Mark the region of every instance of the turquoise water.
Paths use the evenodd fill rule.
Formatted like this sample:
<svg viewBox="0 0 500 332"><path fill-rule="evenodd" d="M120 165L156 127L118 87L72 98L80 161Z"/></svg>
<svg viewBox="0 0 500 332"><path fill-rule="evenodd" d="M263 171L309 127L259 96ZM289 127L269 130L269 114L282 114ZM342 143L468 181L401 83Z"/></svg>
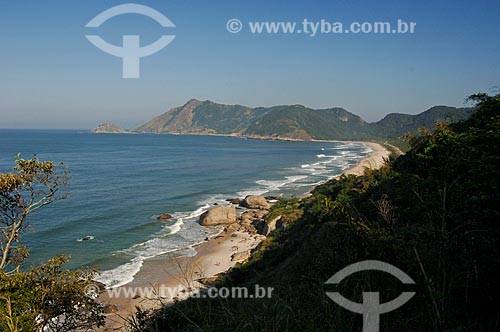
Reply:
<svg viewBox="0 0 500 332"><path fill-rule="evenodd" d="M30 228L22 240L31 248L30 262L40 262L61 253L69 254L72 258L67 267L93 266L104 272L99 279L111 286L129 282L140 268L144 260L164 253L178 251L184 253L193 245L218 232L219 228L205 228L196 223L199 215L215 204L226 205L225 199L254 194L285 196L302 194L314 186L337 175L370 153L371 149L360 143L294 142L253 140L231 137L162 135L95 135L80 131L32 130L0 130L0 171L5 172L12 168L15 154L22 152L25 159L36 153L40 159L67 163L73 178L67 189L71 198L57 202L29 216ZM166 211L175 217L167 221L159 221L155 218ZM93 240L80 241L87 236Z"/></svg>

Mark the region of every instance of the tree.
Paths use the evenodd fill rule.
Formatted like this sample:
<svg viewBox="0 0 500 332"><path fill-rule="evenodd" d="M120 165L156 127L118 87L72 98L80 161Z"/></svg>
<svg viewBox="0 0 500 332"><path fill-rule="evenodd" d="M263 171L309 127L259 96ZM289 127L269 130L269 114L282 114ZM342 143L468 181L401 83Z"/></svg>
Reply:
<svg viewBox="0 0 500 332"><path fill-rule="evenodd" d="M57 200L65 198L65 194L59 194L60 190L69 183L70 175L63 163L57 165L51 161L45 162L41 161L35 156L31 159L26 160L17 155L16 164L12 173L0 173L0 266L0 270L6 271L9 265L14 265L14 269L18 270L21 263L28 255L28 251L25 246L19 244L20 237L27 227L27 218L29 214Z"/></svg>
<svg viewBox="0 0 500 332"><path fill-rule="evenodd" d="M62 191L69 181L70 173L64 164L57 164L51 161L41 161L35 156L31 159L25 160L18 155L12 173L0 173L0 331L20 332L25 331L44 331L59 332L92 330L94 326L104 326L103 306L96 301L92 294L87 294L86 287L91 284L96 272L87 270L68 271L61 268L70 258L62 256L50 260L45 264L32 268L27 271L21 271L21 264L29 255L28 248L20 243L21 236L28 226L28 216L33 212L56 201L68 197Z"/></svg>

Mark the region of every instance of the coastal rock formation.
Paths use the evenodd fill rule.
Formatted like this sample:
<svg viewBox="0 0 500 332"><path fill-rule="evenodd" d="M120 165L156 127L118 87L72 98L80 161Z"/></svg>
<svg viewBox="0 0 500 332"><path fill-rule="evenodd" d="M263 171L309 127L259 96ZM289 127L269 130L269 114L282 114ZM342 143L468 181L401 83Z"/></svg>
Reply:
<svg viewBox="0 0 500 332"><path fill-rule="evenodd" d="M249 258L251 254L250 250L246 250L246 251L236 253L231 256L231 260L234 261L243 261Z"/></svg>
<svg viewBox="0 0 500 332"><path fill-rule="evenodd" d="M267 210L261 210L255 209L246 211L241 215L240 220L240 230L252 234L258 234L265 235L266 229L266 223L265 218L269 211Z"/></svg>
<svg viewBox="0 0 500 332"><path fill-rule="evenodd" d="M278 222L281 220L282 216L280 215L265 223L264 229L262 233L263 235L267 236L273 231L277 228L281 228L282 226L282 224Z"/></svg>
<svg viewBox="0 0 500 332"><path fill-rule="evenodd" d="M251 195L249 195L245 197L245 198L240 204L241 206L246 207L252 209L258 209L269 210L271 206L266 200L265 197L261 196Z"/></svg>
<svg viewBox="0 0 500 332"><path fill-rule="evenodd" d="M168 214L169 213L164 213L157 217L158 220L167 220L172 218L172 215Z"/></svg>
<svg viewBox="0 0 500 332"><path fill-rule="evenodd" d="M236 223L237 219L236 209L233 207L216 207L202 214L199 219L199 223L203 226L209 226L224 225L229 224Z"/></svg>
<svg viewBox="0 0 500 332"><path fill-rule="evenodd" d="M125 130L115 125L108 123L104 123L106 124L101 124L97 127L91 130L91 133L100 134L110 134L129 133Z"/></svg>
<svg viewBox="0 0 500 332"><path fill-rule="evenodd" d="M239 205L241 203L241 199L237 198L232 198L234 199L227 199L226 201L231 203L232 204Z"/></svg>

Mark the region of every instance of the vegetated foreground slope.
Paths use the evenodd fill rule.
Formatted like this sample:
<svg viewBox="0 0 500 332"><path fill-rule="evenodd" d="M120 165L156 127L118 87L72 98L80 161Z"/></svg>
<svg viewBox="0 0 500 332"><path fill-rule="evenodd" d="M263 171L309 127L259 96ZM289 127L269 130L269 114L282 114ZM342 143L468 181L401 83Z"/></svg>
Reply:
<svg viewBox="0 0 500 332"><path fill-rule="evenodd" d="M263 299L190 299L152 313L140 312L134 325L137 331L362 331L362 316L339 307L325 295L325 291L336 291L356 302L363 302L362 291L380 291L381 302L391 301L405 291L413 291L417 294L401 308L381 316L380 331L498 331L500 310L497 302L500 297L498 278L500 274L500 194L500 96L490 97L480 95L473 97L479 104L477 111L466 121L450 125L438 125L433 133L411 138L412 150L378 170L367 170L363 176L344 176L316 188L310 198L282 200L271 209L269 220L281 214L284 227L273 232L263 243L250 260L219 279L219 286L274 287L273 297ZM337 286L325 285L325 281L338 271L351 264L368 259L375 259L395 265L417 281L415 286L403 285L390 275L380 272L359 272Z"/></svg>

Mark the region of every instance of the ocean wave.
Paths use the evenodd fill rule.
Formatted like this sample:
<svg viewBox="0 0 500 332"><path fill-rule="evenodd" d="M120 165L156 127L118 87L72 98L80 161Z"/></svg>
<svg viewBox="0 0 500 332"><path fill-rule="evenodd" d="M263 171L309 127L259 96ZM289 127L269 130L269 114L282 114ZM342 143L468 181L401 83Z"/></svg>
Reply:
<svg viewBox="0 0 500 332"><path fill-rule="evenodd" d="M239 191L235 194L239 197L245 197L249 195L261 195L267 192L267 189L261 188L256 188L252 189L249 189L241 191Z"/></svg>
<svg viewBox="0 0 500 332"><path fill-rule="evenodd" d="M122 286L127 284L133 281L135 276L140 270L143 265L145 258L143 257L135 257L129 262L121 265L111 270L103 271L100 275L95 278L96 281L101 282L106 285L107 288L113 288Z"/></svg>
<svg viewBox="0 0 500 332"><path fill-rule="evenodd" d="M134 276L140 271L145 260L164 254L174 252L184 255L196 255L194 248L197 244L204 242L204 238L214 236L220 232L221 228L202 227L196 222L200 215L215 205L230 205L225 200L231 197L244 197L248 195L262 195L268 192L277 191L286 191L286 189L296 189L304 187L314 187L340 175L344 170L355 164L364 157L365 152L353 152L349 150L357 146L366 147L365 145L347 143L343 145L329 150L338 150L335 155L319 154L315 156L323 160L313 163L306 164L286 169L296 174L285 176L281 180L261 179L254 182L257 186L238 191L234 195L228 194L207 195L196 202L197 206L193 211L178 212L172 213L172 222L164 226L160 232L153 234L151 239L114 253L124 257L129 257L127 262L104 272L96 279L111 288L124 285L134 280Z"/></svg>
<svg viewBox="0 0 500 332"><path fill-rule="evenodd" d="M163 227L171 232L168 233L168 235L172 235L178 233L181 229L181 228L184 223L184 222L183 218L178 218L176 222L172 225L168 226Z"/></svg>

